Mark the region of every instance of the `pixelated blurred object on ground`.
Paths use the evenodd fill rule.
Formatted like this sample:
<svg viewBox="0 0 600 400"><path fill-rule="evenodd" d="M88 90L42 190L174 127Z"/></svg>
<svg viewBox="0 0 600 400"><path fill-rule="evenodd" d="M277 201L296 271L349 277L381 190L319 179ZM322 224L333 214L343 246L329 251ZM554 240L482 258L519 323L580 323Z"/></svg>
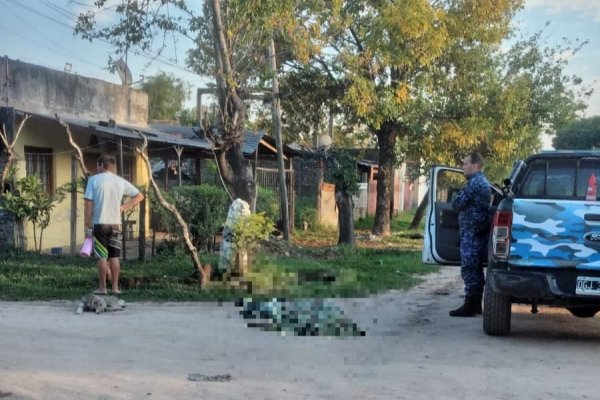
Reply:
<svg viewBox="0 0 600 400"><path fill-rule="evenodd" d="M344 315L343 311L330 300L322 299L304 299L289 301L282 298L274 298L270 300L257 300L250 298L243 298L236 301L236 306L241 307L240 314L246 320L249 327L257 327L270 331L279 331L284 335L288 333L299 336L365 336L365 332L358 328L357 324Z"/></svg>

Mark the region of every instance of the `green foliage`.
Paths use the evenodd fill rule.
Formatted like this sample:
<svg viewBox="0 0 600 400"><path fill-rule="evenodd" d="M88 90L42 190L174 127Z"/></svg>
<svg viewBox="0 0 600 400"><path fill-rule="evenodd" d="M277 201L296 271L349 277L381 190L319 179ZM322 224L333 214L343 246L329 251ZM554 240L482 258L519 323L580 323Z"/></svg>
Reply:
<svg viewBox="0 0 600 400"><path fill-rule="evenodd" d="M336 186L336 190L346 194L352 195L357 193L359 188L358 183L359 181L357 171L355 158L349 152L341 150L335 153L336 164L336 168L331 175Z"/></svg>
<svg viewBox="0 0 600 400"><path fill-rule="evenodd" d="M410 225L414 216L414 211L409 211L407 212L401 212L399 213L391 219L391 226L392 232L399 232L408 231ZM355 223L355 229L366 230L371 229L374 224L374 216L366 216L358 219ZM422 231L423 227L423 223L421 223L421 227L418 229Z"/></svg>
<svg viewBox="0 0 600 400"><path fill-rule="evenodd" d="M504 178L515 159L523 158L540 149L540 132L559 130L571 121L584 104L577 98L585 98L587 90L578 77L565 76L565 68L570 57L578 52L585 42L578 43L574 46L567 41L555 47L545 47L544 32L539 32L530 37L515 39L510 46L502 47L483 45L472 48L454 46L444 55L444 63L452 68L453 74L447 75L447 66L439 71L445 78L440 80L435 93L437 113L446 117L430 127L421 140L412 142L408 147L426 161L422 172L432 164L460 165L460 161L466 153L474 149L479 150L486 158L486 174L493 180ZM452 102L441 102L446 98L451 98Z"/></svg>
<svg viewBox="0 0 600 400"><path fill-rule="evenodd" d="M150 77L140 85L140 89L144 90L148 94L149 112L148 119L167 120L178 120L183 110L183 105L185 101L189 96L190 90L190 85L181 79L176 77L171 73L160 72L159 74Z"/></svg>
<svg viewBox="0 0 600 400"><path fill-rule="evenodd" d="M383 290L407 288L419 282L419 275L436 271L436 267L422 265L419 251L379 250L350 250L336 251L332 249L325 252L308 253L302 256L276 258L258 256L246 279L252 282L252 292L236 291L221 283L215 282L201 290L197 281L190 273L191 265L188 255L175 256L171 254L154 258L145 262L130 260L121 272L120 285L123 290L126 301L171 301L230 300L249 295L259 297L270 298L283 295L290 298L333 297L350 297L363 296ZM97 272L91 260L68 256L46 256L25 252L25 253L0 253L0 300L47 300L58 299L71 301L79 298L97 284ZM204 255L203 262L216 266L217 256ZM322 277L333 277L334 281L322 279Z"/></svg>
<svg viewBox="0 0 600 400"><path fill-rule="evenodd" d="M43 232L49 225L52 211L58 203L64 199L66 193L70 188L70 184L56 190L55 194L51 195L46 192L40 179L36 175L31 175L20 179L17 183L18 194L10 192L4 193L2 208L13 213L18 220L26 220L32 223L34 231L34 246L37 251L41 251ZM38 244L37 231L38 227L40 231Z"/></svg>
<svg viewBox="0 0 600 400"><path fill-rule="evenodd" d="M257 197L256 209L256 213L264 213L272 222L279 220L280 216L280 212L277 200L277 193L269 188L258 186Z"/></svg>
<svg viewBox="0 0 600 400"><path fill-rule="evenodd" d="M193 108L186 108L188 109L183 109L180 111L178 116L179 120L179 124L182 126L198 126L198 122L196 112L197 111Z"/></svg>
<svg viewBox="0 0 600 400"><path fill-rule="evenodd" d="M323 227L320 225L316 208L316 198L312 197L298 197L295 204L295 221L296 231L300 231L304 229L304 225L306 222L309 231L323 230Z"/></svg>
<svg viewBox="0 0 600 400"><path fill-rule="evenodd" d="M600 149L600 116L595 116L590 118L583 118L564 128L558 131L553 140L553 146L557 149L577 150L596 149Z"/></svg>
<svg viewBox="0 0 600 400"><path fill-rule="evenodd" d="M269 235L273 230L274 226L272 221L263 213L255 213L240 218L232 227L233 239L236 248L239 250L252 252L261 241L267 239Z"/></svg>
<svg viewBox="0 0 600 400"><path fill-rule="evenodd" d="M183 218L187 223L195 245L206 244L211 241L215 233L219 231L225 221L229 202L229 198L222 188L212 185L198 185L177 187L168 192L163 192L163 197L177 208ZM181 229L174 216L160 205L154 195L150 195L152 211L158 216L162 228L173 234L181 235Z"/></svg>

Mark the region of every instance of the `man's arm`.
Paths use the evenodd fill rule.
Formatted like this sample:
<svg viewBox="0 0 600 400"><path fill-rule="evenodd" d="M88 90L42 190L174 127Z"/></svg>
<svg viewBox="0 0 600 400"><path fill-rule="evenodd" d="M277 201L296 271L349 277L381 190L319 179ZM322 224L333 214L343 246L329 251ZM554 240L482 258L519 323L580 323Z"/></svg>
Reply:
<svg viewBox="0 0 600 400"><path fill-rule="evenodd" d="M472 187L468 184L460 190L457 195L452 201L452 205L455 210L460 211L464 211L467 207L469 203L471 203L473 196L472 191Z"/></svg>
<svg viewBox="0 0 600 400"><path fill-rule="evenodd" d="M120 207L120 212L122 213L127 210L132 208L139 204L144 198L144 196L141 192L137 192L139 193L133 197L132 197L125 203Z"/></svg>
<svg viewBox="0 0 600 400"><path fill-rule="evenodd" d="M88 229L91 229L93 226L92 213L93 215L93 200L85 199L84 200L84 226L86 234L86 237L92 236Z"/></svg>

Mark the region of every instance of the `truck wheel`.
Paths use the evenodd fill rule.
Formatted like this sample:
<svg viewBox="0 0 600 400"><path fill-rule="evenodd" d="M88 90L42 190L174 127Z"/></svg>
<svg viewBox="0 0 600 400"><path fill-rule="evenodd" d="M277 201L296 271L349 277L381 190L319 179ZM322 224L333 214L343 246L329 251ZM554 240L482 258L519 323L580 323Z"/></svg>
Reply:
<svg viewBox="0 0 600 400"><path fill-rule="evenodd" d="M567 308L571 313L573 315L576 317L583 318L589 318L594 317L597 312L599 311L598 308L592 307L580 307L576 308Z"/></svg>
<svg viewBox="0 0 600 400"><path fill-rule="evenodd" d="M489 335L498 336L506 335L510 332L511 318L511 297L494 292L488 278L486 282L484 293L483 326L484 332ZM488 269L488 275L492 271Z"/></svg>

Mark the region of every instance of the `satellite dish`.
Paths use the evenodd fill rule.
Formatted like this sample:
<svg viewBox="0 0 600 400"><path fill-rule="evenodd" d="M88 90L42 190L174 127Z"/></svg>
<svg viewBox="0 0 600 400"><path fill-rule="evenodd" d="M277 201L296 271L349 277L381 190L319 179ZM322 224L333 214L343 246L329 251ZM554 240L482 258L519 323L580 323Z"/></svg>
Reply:
<svg viewBox="0 0 600 400"><path fill-rule="evenodd" d="M332 140L330 136L325 134L321 135L320 135L317 140L317 146L318 148L325 147L330 147L332 144Z"/></svg>
<svg viewBox="0 0 600 400"><path fill-rule="evenodd" d="M123 85L127 86L131 85L132 81L132 75L130 70L124 60L122 58L115 62L115 67L119 75Z"/></svg>

